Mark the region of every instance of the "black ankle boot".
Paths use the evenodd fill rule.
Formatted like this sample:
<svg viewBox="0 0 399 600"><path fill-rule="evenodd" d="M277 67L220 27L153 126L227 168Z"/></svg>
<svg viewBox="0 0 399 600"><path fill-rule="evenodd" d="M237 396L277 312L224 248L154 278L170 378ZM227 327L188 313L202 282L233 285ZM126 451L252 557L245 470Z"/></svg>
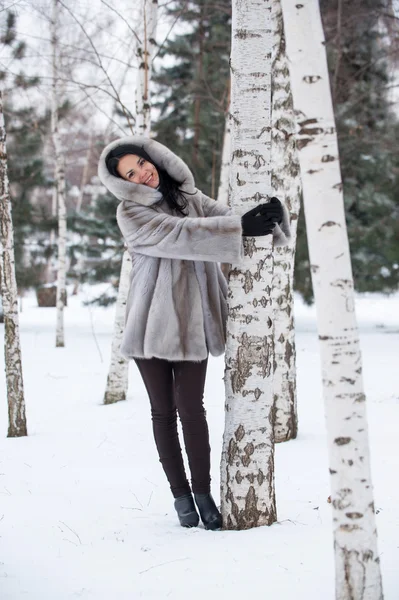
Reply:
<svg viewBox="0 0 399 600"><path fill-rule="evenodd" d="M194 504L193 498L191 493L179 497L175 499L174 504L181 526L189 528L198 526L199 522L199 517Z"/></svg>
<svg viewBox="0 0 399 600"><path fill-rule="evenodd" d="M206 530L214 530L221 529L222 525L222 517L215 503L211 494L207 493L208 494L194 494L195 501L197 505L202 521L204 525Z"/></svg>

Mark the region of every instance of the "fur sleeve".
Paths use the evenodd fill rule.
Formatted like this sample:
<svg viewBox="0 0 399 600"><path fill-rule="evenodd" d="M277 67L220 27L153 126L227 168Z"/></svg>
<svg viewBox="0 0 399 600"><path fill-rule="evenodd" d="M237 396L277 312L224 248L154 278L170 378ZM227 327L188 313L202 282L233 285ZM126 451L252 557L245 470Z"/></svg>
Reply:
<svg viewBox="0 0 399 600"><path fill-rule="evenodd" d="M229 206L223 204L207 196L201 192L201 202L205 217L218 216L232 215L233 213Z"/></svg>
<svg viewBox="0 0 399 600"><path fill-rule="evenodd" d="M155 211L148 207L122 201L117 210L117 222L130 252L135 252L156 257L186 260L197 260L215 262L228 262L235 263L240 262L243 256L243 250L241 220L240 216L188 217L177 217Z"/></svg>
<svg viewBox="0 0 399 600"><path fill-rule="evenodd" d="M283 220L280 225L276 225L273 231L274 246L283 246L289 243L291 238L290 227L290 216L286 206L282 202L283 210ZM206 217L218 215L233 215L231 208L206 196L205 194L201 193L201 200L204 213Z"/></svg>

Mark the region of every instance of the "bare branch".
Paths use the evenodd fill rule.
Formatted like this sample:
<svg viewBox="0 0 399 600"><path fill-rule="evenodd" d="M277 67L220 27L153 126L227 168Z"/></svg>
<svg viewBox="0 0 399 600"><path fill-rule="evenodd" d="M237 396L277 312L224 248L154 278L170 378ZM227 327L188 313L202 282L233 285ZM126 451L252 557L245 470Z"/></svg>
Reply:
<svg viewBox="0 0 399 600"><path fill-rule="evenodd" d="M86 97L95 107L95 108L105 116L106 116L109 121L110 122L114 124L118 129L120 129L124 136L126 134L125 130L122 128L120 124L116 121L106 112L96 103L93 97L95 95L89 95L89 94L85 88L81 88Z"/></svg>
<svg viewBox="0 0 399 600"><path fill-rule="evenodd" d="M62 0L58 1L71 16L78 25L88 40L97 58L100 68L103 72L116 96L117 100L121 107L126 119L130 130L133 135L134 131L126 108L121 99L119 94L114 85L109 75L102 62L98 52L91 38L87 32L85 28L70 9L65 4Z"/></svg>
<svg viewBox="0 0 399 600"><path fill-rule="evenodd" d="M116 10L115 6L110 6L105 0L101 0L102 4L103 4L108 7L111 11L115 12L123 21L128 27L131 32L136 39L139 45L143 44L142 43L136 32L134 31L126 19Z"/></svg>
<svg viewBox="0 0 399 600"><path fill-rule="evenodd" d="M187 6L184 6L184 7L177 16L174 21L170 29L167 34L162 43L159 47L157 52L154 56L152 60L152 64L154 62L157 57L160 53L170 34L180 17L183 15L187 8Z"/></svg>

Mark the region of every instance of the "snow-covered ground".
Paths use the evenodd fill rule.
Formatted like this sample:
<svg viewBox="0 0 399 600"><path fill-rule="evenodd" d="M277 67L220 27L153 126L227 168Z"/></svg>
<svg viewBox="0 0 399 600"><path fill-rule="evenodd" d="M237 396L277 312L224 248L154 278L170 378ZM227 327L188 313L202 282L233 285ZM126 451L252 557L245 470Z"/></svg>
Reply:
<svg viewBox="0 0 399 600"><path fill-rule="evenodd" d="M101 405L109 362L113 310L82 307L85 294L70 298L66 314L66 349L55 349L55 309L38 309L33 295L24 299L21 326L27 414L29 437L7 440L7 409L4 373L0 374L0 594L1 600L63 600L77 598L101 600L171 599L175 600L265 598L276 600L334 600L334 573L325 428L314 308L305 307L297 298L297 349L300 434L297 440L276 447L276 481L279 523L245 532L209 532L200 527L189 531L178 526L169 489L156 456L146 394L135 365L131 364L128 401L110 406ZM399 297L364 296L357 299L357 313L360 326L371 442L373 476L385 600L399 599L399 487L398 483L399 461ZM223 358L210 359L206 390L206 404L212 437L214 497L219 497L219 460L224 415ZM5 327L0 325L1 339Z"/></svg>

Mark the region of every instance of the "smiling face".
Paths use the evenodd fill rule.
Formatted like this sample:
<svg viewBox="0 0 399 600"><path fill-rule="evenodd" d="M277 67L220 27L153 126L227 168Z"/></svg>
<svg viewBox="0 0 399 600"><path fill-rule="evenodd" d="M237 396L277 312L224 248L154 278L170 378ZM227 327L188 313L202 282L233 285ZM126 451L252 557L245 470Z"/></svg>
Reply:
<svg viewBox="0 0 399 600"><path fill-rule="evenodd" d="M152 188L157 188L159 184L159 176L156 167L151 163L147 161L143 158L137 155L131 154L126 154L119 160L117 168L118 174L124 179L139 184L146 185Z"/></svg>

